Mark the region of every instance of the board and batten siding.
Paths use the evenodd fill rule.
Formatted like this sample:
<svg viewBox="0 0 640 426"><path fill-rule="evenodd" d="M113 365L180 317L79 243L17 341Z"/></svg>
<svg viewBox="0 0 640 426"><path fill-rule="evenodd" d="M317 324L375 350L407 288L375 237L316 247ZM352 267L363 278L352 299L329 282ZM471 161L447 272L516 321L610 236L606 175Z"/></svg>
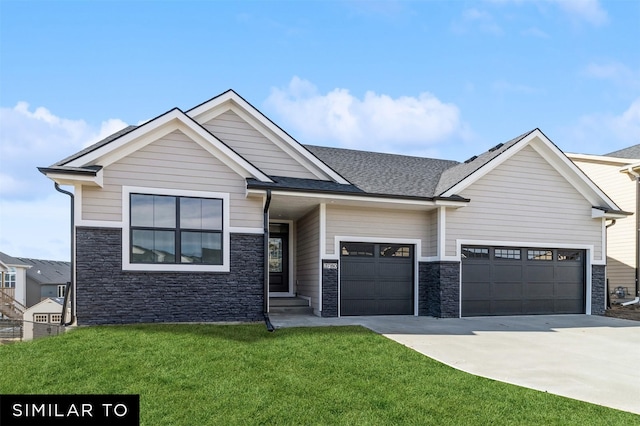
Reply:
<svg viewBox="0 0 640 426"><path fill-rule="evenodd" d="M246 185L244 179L180 131L175 131L105 168L103 172L104 188L82 187L82 220L122 222L122 186L131 186L230 193L230 225L236 227L263 228L262 199L246 199Z"/></svg>
<svg viewBox="0 0 640 426"><path fill-rule="evenodd" d="M281 176L299 178L318 179L316 176L236 114L232 111L228 111L202 125L209 131L266 174L272 176Z"/></svg>
<svg viewBox="0 0 640 426"><path fill-rule="evenodd" d="M320 311L319 277L320 269L320 220L319 207L310 212L296 223L296 273L297 281L296 290L297 294L303 296L311 298L311 306L316 314Z"/></svg>
<svg viewBox="0 0 640 426"><path fill-rule="evenodd" d="M622 219L616 220L615 224L607 229L607 276L610 290L619 286L625 287L633 293L635 282L636 253L635 244L635 215ZM600 161L574 160L574 161L623 211L635 212L636 206L636 183L628 174L619 172L621 167L620 163L607 163Z"/></svg>
<svg viewBox="0 0 640 426"><path fill-rule="evenodd" d="M326 223L325 250L327 255L336 255L335 250L336 236L361 237L370 241L377 238L382 239L391 238L395 239L422 240L422 252L417 256L427 256L429 252L427 248L431 240L432 227L430 225L430 213L423 210L405 210L364 208L345 206L326 205Z"/></svg>
<svg viewBox="0 0 640 426"><path fill-rule="evenodd" d="M459 209L447 211L446 222L446 256L457 256L457 239L472 240L514 242L515 246L525 242L548 244L551 249L554 244L573 245L594 245L594 261L602 260L602 220L591 218L593 206L539 154L531 147L527 146L464 190L459 195L471 200L467 206Z"/></svg>

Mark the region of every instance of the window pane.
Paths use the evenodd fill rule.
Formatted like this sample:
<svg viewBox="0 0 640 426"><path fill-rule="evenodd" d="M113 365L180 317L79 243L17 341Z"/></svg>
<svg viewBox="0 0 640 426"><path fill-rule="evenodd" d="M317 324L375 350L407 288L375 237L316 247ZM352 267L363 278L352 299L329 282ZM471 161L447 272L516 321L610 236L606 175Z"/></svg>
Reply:
<svg viewBox="0 0 640 426"><path fill-rule="evenodd" d="M489 248L481 247L462 247L462 258L489 258Z"/></svg>
<svg viewBox="0 0 640 426"><path fill-rule="evenodd" d="M521 258L521 250L519 249L495 249L494 253L494 257L498 259L507 259L520 260Z"/></svg>
<svg viewBox="0 0 640 426"><path fill-rule="evenodd" d="M581 261L582 259L582 252L579 250L558 250L558 260L561 261Z"/></svg>
<svg viewBox="0 0 640 426"><path fill-rule="evenodd" d="M222 235L219 233L181 232L181 263L196 263L215 264L217 265L222 264Z"/></svg>
<svg viewBox="0 0 640 426"><path fill-rule="evenodd" d="M344 243L342 247L341 254L344 256L357 256L374 257L374 244L362 243Z"/></svg>
<svg viewBox="0 0 640 426"><path fill-rule="evenodd" d="M222 230L222 200L212 199L189 198L185 197L180 199L180 227L187 229L218 230Z"/></svg>
<svg viewBox="0 0 640 426"><path fill-rule="evenodd" d="M154 222L153 226L155 227L176 228L176 197L158 196L154 196Z"/></svg>
<svg viewBox="0 0 640 426"><path fill-rule="evenodd" d="M380 256L385 257L411 257L411 247L402 245L380 245Z"/></svg>
<svg viewBox="0 0 640 426"><path fill-rule="evenodd" d="M202 200L197 198L184 198L180 198L180 228L197 229L202 229Z"/></svg>
<svg viewBox="0 0 640 426"><path fill-rule="evenodd" d="M553 260L553 254L552 250L528 250L528 260Z"/></svg>
<svg viewBox="0 0 640 426"><path fill-rule="evenodd" d="M131 194L131 226L150 227L157 227L174 228L176 223L175 214L175 197L151 195Z"/></svg>
<svg viewBox="0 0 640 426"><path fill-rule="evenodd" d="M173 263L175 260L175 233L172 231L135 230L134 230L132 232L132 261L136 263Z"/></svg>
<svg viewBox="0 0 640 426"><path fill-rule="evenodd" d="M214 199L206 199L202 201L202 229L213 230L222 230L222 200Z"/></svg>
<svg viewBox="0 0 640 426"><path fill-rule="evenodd" d="M283 242L282 238L269 238L269 272L273 272L277 273L282 272L283 266Z"/></svg>

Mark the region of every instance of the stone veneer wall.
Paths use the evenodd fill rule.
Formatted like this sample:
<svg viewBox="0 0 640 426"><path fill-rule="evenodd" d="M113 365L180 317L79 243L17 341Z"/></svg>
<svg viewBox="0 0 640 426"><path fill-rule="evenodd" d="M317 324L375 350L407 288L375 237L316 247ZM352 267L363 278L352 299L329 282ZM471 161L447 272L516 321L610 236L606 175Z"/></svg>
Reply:
<svg viewBox="0 0 640 426"><path fill-rule="evenodd" d="M327 261L323 259L322 266L322 309L321 313L322 317L338 317L338 261L334 260ZM327 266L325 265L336 265L334 266Z"/></svg>
<svg viewBox="0 0 640 426"><path fill-rule="evenodd" d="M445 318L458 318L460 314L460 262L419 262L418 307L418 315L423 316L429 316Z"/></svg>
<svg viewBox="0 0 640 426"><path fill-rule="evenodd" d="M591 300L591 313L595 315L604 315L606 306L606 282L605 273L606 269L605 265L592 265L592 277Z"/></svg>
<svg viewBox="0 0 640 426"><path fill-rule="evenodd" d="M122 270L122 229L81 227L76 229L77 253L76 268L77 272L76 311L79 325L168 322L260 321L263 317L264 285L264 258L263 235L247 234L230 234L230 273L194 272L143 272Z"/></svg>

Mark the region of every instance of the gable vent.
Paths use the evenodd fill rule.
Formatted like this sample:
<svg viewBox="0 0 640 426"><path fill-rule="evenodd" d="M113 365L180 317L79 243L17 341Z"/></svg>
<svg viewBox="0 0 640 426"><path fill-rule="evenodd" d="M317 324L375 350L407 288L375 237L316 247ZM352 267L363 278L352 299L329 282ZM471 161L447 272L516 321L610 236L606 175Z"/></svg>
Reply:
<svg viewBox="0 0 640 426"><path fill-rule="evenodd" d="M492 152L500 148L504 145L503 143L499 143L499 144L495 146L488 150L488 152Z"/></svg>
<svg viewBox="0 0 640 426"><path fill-rule="evenodd" d="M474 156L470 158L464 162L466 164L471 162L478 158L477 156Z"/></svg>

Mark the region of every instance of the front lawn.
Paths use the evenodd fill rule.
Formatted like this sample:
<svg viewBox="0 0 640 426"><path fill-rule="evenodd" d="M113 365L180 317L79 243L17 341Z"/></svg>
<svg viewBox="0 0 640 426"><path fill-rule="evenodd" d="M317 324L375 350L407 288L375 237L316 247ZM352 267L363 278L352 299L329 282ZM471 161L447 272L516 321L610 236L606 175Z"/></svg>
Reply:
<svg viewBox="0 0 640 426"><path fill-rule="evenodd" d="M142 325L81 328L60 336L29 342L0 346L0 393L9 394L39 393L140 394L141 425L276 424L335 424L498 425L509 424L538 425L627 425L640 423L640 416L478 377L450 368L366 329L358 327L338 327L283 329L269 334L261 324L245 325Z"/></svg>

